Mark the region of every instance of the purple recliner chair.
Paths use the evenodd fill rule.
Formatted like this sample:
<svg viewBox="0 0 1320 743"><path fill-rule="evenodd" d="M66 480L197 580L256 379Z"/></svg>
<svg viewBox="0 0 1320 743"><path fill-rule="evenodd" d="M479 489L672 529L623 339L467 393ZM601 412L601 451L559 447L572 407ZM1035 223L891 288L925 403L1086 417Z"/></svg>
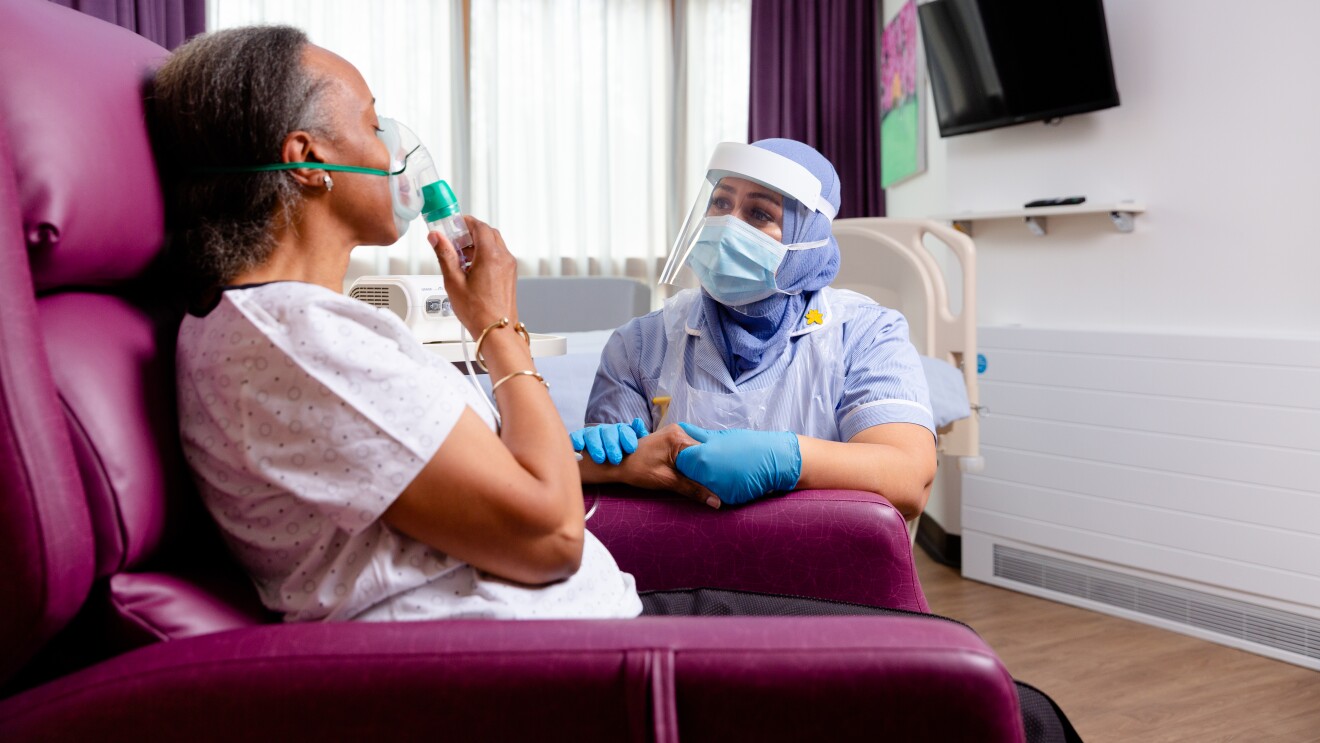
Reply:
<svg viewBox="0 0 1320 743"><path fill-rule="evenodd" d="M1013 682L993 652L970 629L926 615L902 517L880 497L856 492L800 492L745 508L714 512L675 497L604 489L587 493L601 502L590 526L644 589L705 586L823 597L909 610L911 615L813 618L644 618L627 621L576 621L281 624L267 613L202 513L180 457L173 407L173 341L179 318L160 306L153 264L162 242L162 206L142 116L139 81L165 51L126 31L41 0L0 1L0 531L0 740L185 738L191 740L293 737L617 741L852 739L1018 741L1023 737Z"/></svg>

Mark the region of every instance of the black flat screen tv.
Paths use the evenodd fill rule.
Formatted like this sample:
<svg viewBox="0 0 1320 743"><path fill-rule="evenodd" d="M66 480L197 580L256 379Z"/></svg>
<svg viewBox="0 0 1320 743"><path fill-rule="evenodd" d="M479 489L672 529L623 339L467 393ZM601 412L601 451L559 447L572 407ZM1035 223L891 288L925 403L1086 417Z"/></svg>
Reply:
<svg viewBox="0 0 1320 743"><path fill-rule="evenodd" d="M946 137L1033 121L1051 121L1062 117L1120 105L1114 77L1102 0L932 0L917 7L941 137Z"/></svg>

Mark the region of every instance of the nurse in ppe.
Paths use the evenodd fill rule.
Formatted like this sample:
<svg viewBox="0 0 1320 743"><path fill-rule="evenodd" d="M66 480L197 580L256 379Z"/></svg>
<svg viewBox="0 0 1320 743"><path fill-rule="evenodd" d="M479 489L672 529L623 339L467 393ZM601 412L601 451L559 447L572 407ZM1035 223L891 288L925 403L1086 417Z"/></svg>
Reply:
<svg viewBox="0 0 1320 743"><path fill-rule="evenodd" d="M584 482L624 482L638 486L679 490L716 506L742 504L772 492L809 488L857 489L879 493L911 520L923 510L936 467L935 433L925 376L903 316L857 293L828 287L839 271L840 252L830 228L840 202L839 179L831 163L813 148L789 139L767 139L748 145L722 142L713 153L702 189L670 254L659 281L671 284L685 264L696 274L701 288L679 292L660 310L631 321L613 333L604 350L586 411L587 427L569 434L576 449L585 453L580 464Z"/></svg>

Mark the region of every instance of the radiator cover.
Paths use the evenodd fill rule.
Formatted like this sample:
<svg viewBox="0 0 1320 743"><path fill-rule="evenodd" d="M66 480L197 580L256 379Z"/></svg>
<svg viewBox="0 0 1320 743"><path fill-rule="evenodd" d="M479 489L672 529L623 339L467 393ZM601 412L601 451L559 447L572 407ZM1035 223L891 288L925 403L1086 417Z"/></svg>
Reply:
<svg viewBox="0 0 1320 743"><path fill-rule="evenodd" d="M988 364L980 380L983 472L962 476L963 573L967 577L1154 624L1309 667L1320 668L1320 360L1320 338L1255 337L982 326L979 344Z"/></svg>
<svg viewBox="0 0 1320 743"><path fill-rule="evenodd" d="M993 575L1002 580L1071 596L1203 630L1249 643L1320 661L1320 620L1232 599L999 544L993 546Z"/></svg>

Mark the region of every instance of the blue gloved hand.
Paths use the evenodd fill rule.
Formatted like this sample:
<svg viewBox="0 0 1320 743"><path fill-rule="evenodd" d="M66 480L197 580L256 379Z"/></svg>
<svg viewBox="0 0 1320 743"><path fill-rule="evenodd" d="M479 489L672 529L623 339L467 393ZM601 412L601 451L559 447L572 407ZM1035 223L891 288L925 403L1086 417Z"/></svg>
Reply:
<svg viewBox="0 0 1320 743"><path fill-rule="evenodd" d="M802 460L797 435L790 432L767 432L742 429L711 431L686 423L679 423L685 432L700 443L685 449L676 456L676 467L682 474L706 487L726 504L740 505L771 492L792 490L800 479Z"/></svg>
<svg viewBox="0 0 1320 743"><path fill-rule="evenodd" d="M638 439L648 434L646 423L639 417L633 420L631 424L620 423L602 424L584 427L570 433L570 438L575 451L580 452L584 450L596 464L603 464L606 460L615 465L620 464L624 455L635 452L638 444Z"/></svg>

